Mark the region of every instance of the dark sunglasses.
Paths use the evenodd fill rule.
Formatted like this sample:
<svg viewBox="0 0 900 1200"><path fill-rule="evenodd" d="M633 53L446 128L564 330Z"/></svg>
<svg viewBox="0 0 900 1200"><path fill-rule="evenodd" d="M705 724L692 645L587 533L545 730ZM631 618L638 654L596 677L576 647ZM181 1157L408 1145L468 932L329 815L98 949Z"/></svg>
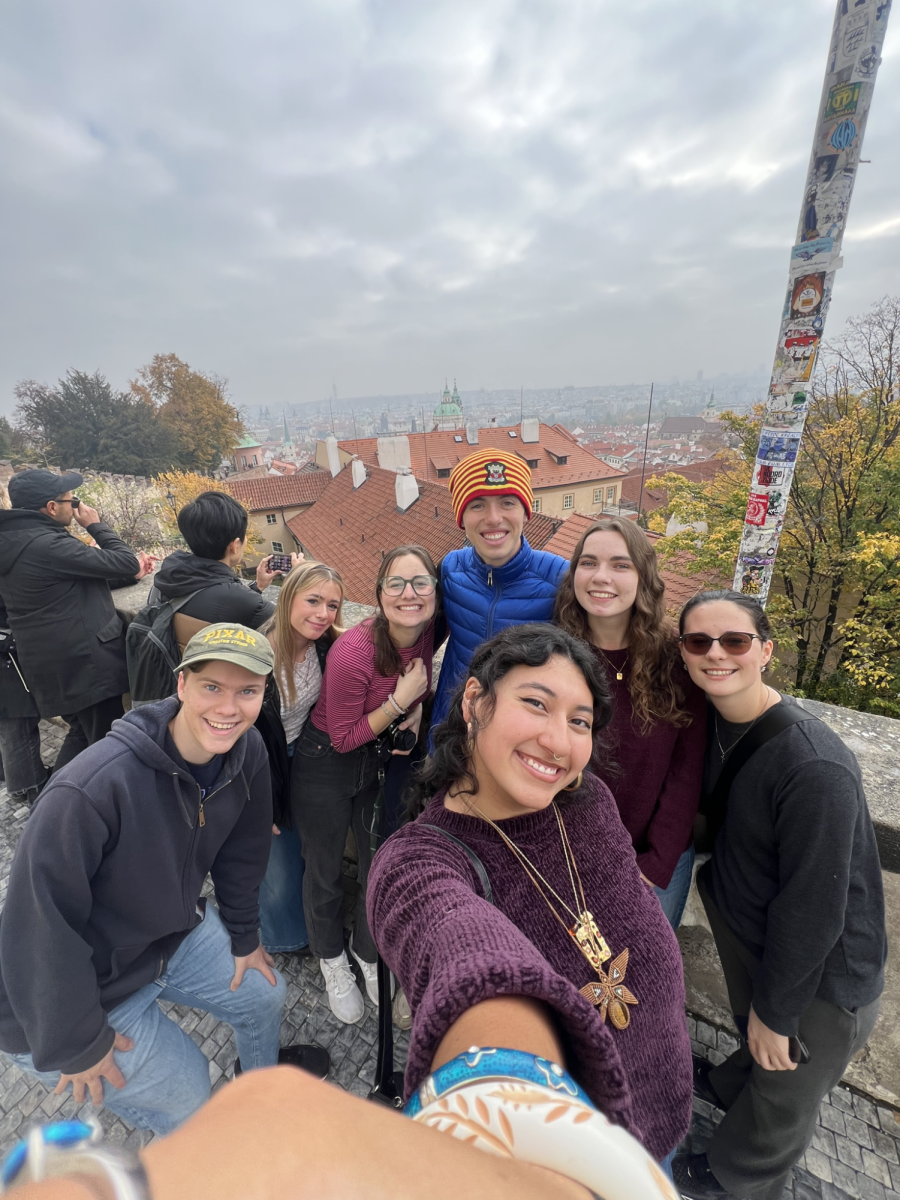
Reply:
<svg viewBox="0 0 900 1200"><path fill-rule="evenodd" d="M699 656L707 654L714 642L718 642L722 648L731 656L740 656L745 654L750 650L753 639L764 640L758 635L741 632L727 632L716 639L705 633L692 633L681 635L679 639L684 649L690 654Z"/></svg>
<svg viewBox="0 0 900 1200"><path fill-rule="evenodd" d="M77 509L80 505L81 501L78 497L72 497L72 498L63 500L59 498L55 500L55 503L60 504L69 503L73 509Z"/></svg>

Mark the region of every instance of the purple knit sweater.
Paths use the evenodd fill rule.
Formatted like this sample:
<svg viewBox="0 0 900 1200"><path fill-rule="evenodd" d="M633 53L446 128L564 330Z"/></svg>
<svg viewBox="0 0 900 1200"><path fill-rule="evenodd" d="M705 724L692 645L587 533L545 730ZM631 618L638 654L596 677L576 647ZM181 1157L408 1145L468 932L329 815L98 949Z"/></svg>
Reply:
<svg viewBox="0 0 900 1200"><path fill-rule="evenodd" d="M606 1116L633 1132L658 1160L679 1144L689 1127L692 1089L690 1047L685 1017L682 965L677 941L657 901L640 878L631 844L608 788L588 774L590 800L561 810L591 911L615 958L626 946L631 952L624 981L639 1000L626 1031L614 1030L577 991L596 976L508 849L486 821L446 810L439 794L420 818L394 834L376 854L368 880L368 918L376 944L406 991L414 1017L406 1073L406 1093L411 1094L428 1074L440 1040L464 1011L484 1000L503 995L537 998L554 1010L563 1039L567 1067ZM503 821L503 828L565 900L575 908L556 819L550 810ZM476 872L461 849L424 825L438 825L466 843L483 862L493 889L494 906L485 901Z"/></svg>

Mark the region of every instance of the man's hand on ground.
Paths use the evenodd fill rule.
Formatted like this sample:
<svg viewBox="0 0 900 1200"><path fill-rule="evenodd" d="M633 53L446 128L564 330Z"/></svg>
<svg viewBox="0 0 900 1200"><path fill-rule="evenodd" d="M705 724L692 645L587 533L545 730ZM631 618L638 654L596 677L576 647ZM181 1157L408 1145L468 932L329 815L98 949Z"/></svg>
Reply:
<svg viewBox="0 0 900 1200"><path fill-rule="evenodd" d="M126 1081L114 1059L114 1051L131 1051L134 1046L133 1040L116 1032L113 1046L100 1062L88 1070L72 1075L62 1074L53 1094L62 1094L71 1082L75 1102L80 1105L85 1099L85 1088L89 1092L94 1106L99 1108L103 1103L103 1093L102 1078L106 1078L116 1089L123 1089Z"/></svg>
<svg viewBox="0 0 900 1200"><path fill-rule="evenodd" d="M89 506L82 500L78 507L74 511L74 517L77 523L82 527L87 529L89 525L100 521L100 516L97 510Z"/></svg>
<svg viewBox="0 0 900 1200"><path fill-rule="evenodd" d="M748 1047L753 1058L764 1070L777 1071L792 1071L796 1069L797 1064L791 1061L789 1051L789 1037L778 1034L764 1024L751 1006L748 1022Z"/></svg>
<svg viewBox="0 0 900 1200"><path fill-rule="evenodd" d="M242 957L235 956L235 973L229 989L233 992L239 988L245 973L248 969L256 969L265 977L272 986L277 986L277 980L273 971L274 960L260 944L250 955Z"/></svg>

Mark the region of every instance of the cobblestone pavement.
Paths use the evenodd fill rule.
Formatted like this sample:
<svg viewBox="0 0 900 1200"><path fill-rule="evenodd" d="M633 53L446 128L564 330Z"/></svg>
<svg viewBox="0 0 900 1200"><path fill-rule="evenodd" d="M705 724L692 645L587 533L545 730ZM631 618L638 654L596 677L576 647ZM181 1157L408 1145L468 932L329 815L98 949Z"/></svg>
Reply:
<svg viewBox="0 0 900 1200"><path fill-rule="evenodd" d="M900 1200L900 1124L894 1112L840 1086L823 1102L813 1142L793 1174L792 1186L786 1190L782 1200ZM330 1011L316 961L277 954L275 962L289 984L280 1041L284 1045L311 1042L328 1049L332 1062L329 1080L358 1095L366 1097L374 1081L377 1037L377 1011L367 998L364 1019L357 1025L341 1025ZM70 1093L56 1097L0 1055L0 1154L4 1153L33 1121L74 1116L79 1111ZM209 1058L211 1083L215 1091L232 1077L236 1051L230 1027L205 1013L165 1004L167 1015L184 1029ZM4 788L0 787L0 905L4 899L13 851L28 814L26 806L13 808ZM719 1063L737 1047L733 1035L689 1016L688 1023L694 1052ZM695 1098L693 1126L684 1146L698 1152L703 1151L723 1113ZM133 1148L148 1143L153 1135L138 1131L103 1109L98 1116L110 1140ZM42 722L42 748L46 762L53 760L65 733L62 724ZM395 1030L395 1066L403 1067L409 1036ZM348 863L346 881L348 893L352 892L354 867ZM80 1110L85 1115L93 1111L89 1101Z"/></svg>

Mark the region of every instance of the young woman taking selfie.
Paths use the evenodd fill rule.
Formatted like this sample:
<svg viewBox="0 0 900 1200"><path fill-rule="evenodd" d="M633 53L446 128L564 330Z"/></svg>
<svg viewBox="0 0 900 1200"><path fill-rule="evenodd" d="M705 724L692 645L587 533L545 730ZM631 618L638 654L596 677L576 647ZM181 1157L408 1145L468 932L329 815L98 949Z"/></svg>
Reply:
<svg viewBox="0 0 900 1200"><path fill-rule="evenodd" d="M592 768L613 792L623 822L631 837L643 879L653 888L673 928L678 928L690 886L694 858L693 826L699 802L706 731L705 698L680 665L673 621L665 613L663 584L654 550L643 530L628 520L610 519L597 522L580 539L558 593L554 618L559 626L589 645L608 681L614 702L611 721L596 749Z"/></svg>
<svg viewBox="0 0 900 1200"><path fill-rule="evenodd" d="M498 1046L550 1057L565 1067L601 1111L636 1134L656 1161L665 1161L687 1131L691 1107L691 1075L680 952L671 928L640 874L608 787L586 771L592 755L592 734L610 719L610 692L596 660L584 643L549 624L513 627L479 648L435 738L435 752L422 769L416 787L425 812L393 836L375 856L369 882L369 911L374 940L409 996L414 1023L405 1078L408 1095L433 1071L472 1046Z"/></svg>
<svg viewBox="0 0 900 1200"><path fill-rule="evenodd" d="M773 653L772 632L765 612L754 598L727 590L699 594L685 605L680 622L682 658L695 684L707 694L713 710L713 733L706 751L704 805L717 832L711 860L698 873L698 885L722 963L741 1046L721 1065L695 1062L695 1092L726 1113L704 1154L680 1156L674 1163L675 1182L685 1195L703 1200L731 1193L777 1200L813 1134L821 1099L841 1078L849 1061L864 1045L876 1019L883 984L886 947L881 869L858 764L836 733L766 682L764 672Z"/></svg>

